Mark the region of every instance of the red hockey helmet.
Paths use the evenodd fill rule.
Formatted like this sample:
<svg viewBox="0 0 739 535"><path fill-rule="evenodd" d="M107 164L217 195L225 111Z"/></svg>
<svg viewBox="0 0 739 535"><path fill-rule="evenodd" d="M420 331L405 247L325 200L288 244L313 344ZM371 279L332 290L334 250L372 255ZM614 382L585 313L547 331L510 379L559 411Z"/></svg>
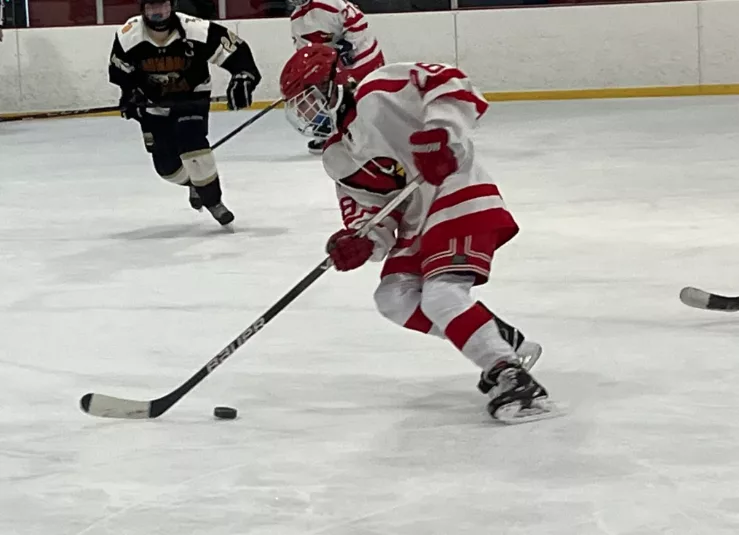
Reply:
<svg viewBox="0 0 739 535"><path fill-rule="evenodd" d="M280 89L285 102L286 113L289 121L298 131L306 135L321 137L326 137L331 129L326 127L330 119L329 101L333 93L338 57L337 52L331 47L321 44L310 44L296 51L283 68L280 78Z"/></svg>
<svg viewBox="0 0 739 535"><path fill-rule="evenodd" d="M310 44L295 52L284 66L280 78L280 88L285 99L291 99L304 90L312 86L321 86L332 81L335 75L338 56L337 52L331 47L321 44Z"/></svg>

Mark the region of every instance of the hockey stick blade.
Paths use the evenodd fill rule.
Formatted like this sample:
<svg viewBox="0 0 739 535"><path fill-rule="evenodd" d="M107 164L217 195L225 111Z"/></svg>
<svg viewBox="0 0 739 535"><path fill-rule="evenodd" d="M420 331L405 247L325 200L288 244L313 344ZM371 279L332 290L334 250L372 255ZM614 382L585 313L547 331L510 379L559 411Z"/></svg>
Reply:
<svg viewBox="0 0 739 535"><path fill-rule="evenodd" d="M83 396L80 401L81 409L86 413L100 417L132 419L141 419L150 418L152 402L145 402L129 400L98 394L89 393Z"/></svg>
<svg viewBox="0 0 739 535"><path fill-rule="evenodd" d="M83 412L98 417L130 419L149 419L161 416L231 356L237 349L243 345L334 265L329 255L261 316L183 384L165 396L149 401L137 401L94 393L85 394L80 400L80 406ZM420 183L419 177L409 183L359 230L358 234L363 236L392 213L404 200L414 192Z"/></svg>
<svg viewBox="0 0 739 535"><path fill-rule="evenodd" d="M681 290L679 297L681 301L688 306L699 309L728 312L734 312L739 311L739 296L735 297L729 297L711 293L694 287L686 287Z"/></svg>
<svg viewBox="0 0 739 535"><path fill-rule="evenodd" d="M149 401L140 401L114 397L95 393L85 394L80 401L81 410L93 416L109 418L135 419L156 418L162 415L218 367L239 348L258 332L272 319L295 299L332 266L331 258L327 257L267 311L264 315L260 317L213 358L194 375L175 390L165 396Z"/></svg>

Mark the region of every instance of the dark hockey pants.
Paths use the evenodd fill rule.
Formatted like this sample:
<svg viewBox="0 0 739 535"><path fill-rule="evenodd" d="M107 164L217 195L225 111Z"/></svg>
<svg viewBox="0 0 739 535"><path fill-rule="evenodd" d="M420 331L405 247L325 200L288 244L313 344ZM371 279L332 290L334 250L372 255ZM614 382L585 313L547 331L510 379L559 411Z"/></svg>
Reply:
<svg viewBox="0 0 739 535"><path fill-rule="evenodd" d="M214 162L210 153L210 144L208 140L209 102L205 101L180 108L173 108L169 116L145 115L140 122L146 148L151 155L156 172L164 179L172 183L185 186L193 185L206 207L213 206L221 202L221 189ZM204 175L196 177L191 174L183 163L183 155L199 169L213 169Z"/></svg>

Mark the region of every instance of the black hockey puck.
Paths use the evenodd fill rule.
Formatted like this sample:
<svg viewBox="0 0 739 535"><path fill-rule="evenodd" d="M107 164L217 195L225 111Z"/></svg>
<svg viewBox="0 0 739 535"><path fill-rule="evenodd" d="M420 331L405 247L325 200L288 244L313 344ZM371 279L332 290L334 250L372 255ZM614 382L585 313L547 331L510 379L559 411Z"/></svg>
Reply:
<svg viewBox="0 0 739 535"><path fill-rule="evenodd" d="M237 417L237 410L230 407L220 406L214 408L214 416L219 419L225 419L232 420Z"/></svg>

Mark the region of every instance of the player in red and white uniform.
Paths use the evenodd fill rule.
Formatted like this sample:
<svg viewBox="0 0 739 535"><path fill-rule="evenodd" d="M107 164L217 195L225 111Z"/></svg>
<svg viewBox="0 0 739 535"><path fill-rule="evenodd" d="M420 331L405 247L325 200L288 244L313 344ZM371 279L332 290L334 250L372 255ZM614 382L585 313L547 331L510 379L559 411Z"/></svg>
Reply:
<svg viewBox="0 0 739 535"><path fill-rule="evenodd" d="M337 83L346 84L351 79L358 83L371 72L385 64L384 56L377 40L370 32L366 18L360 9L352 3L345 0L289 0L295 8L291 16L291 31L293 41L297 50L309 44L324 44L336 50L339 58L337 65ZM316 154L321 154L324 143L331 131L331 124L325 122L308 134L316 135L308 144L309 152Z"/></svg>
<svg viewBox="0 0 739 535"><path fill-rule="evenodd" d="M489 106L462 71L448 65L413 63L392 64L377 69L355 88L338 83L335 78L336 51L324 45L311 45L300 50L285 64L280 81L288 117L297 128L309 128L323 113L330 116L337 130L327 141L322 157L326 173L335 181L345 227L329 237L327 249L338 271L357 269L370 260L384 260L381 281L374 297L381 315L406 328L446 338L482 370L478 388L492 397L487 409L494 418L507 421L544 418L551 410L545 389L527 372L542 352L538 344L525 340L521 332L504 322L469 294L473 286L487 282L493 253L518 233L518 226L506 208L497 185L477 159L470 133ZM355 232L405 185L408 177L423 177L420 187L395 212L363 238Z"/></svg>

